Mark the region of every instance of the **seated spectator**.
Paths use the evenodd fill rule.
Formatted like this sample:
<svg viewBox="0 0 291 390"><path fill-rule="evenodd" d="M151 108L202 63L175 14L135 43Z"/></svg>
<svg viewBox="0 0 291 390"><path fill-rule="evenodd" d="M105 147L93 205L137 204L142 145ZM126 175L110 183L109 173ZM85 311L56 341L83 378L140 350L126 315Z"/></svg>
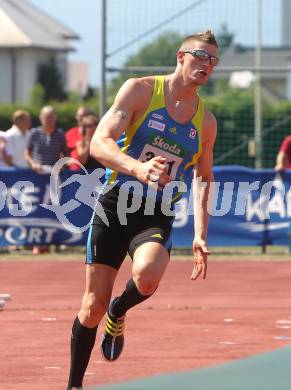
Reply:
<svg viewBox="0 0 291 390"><path fill-rule="evenodd" d="M291 135L289 135L284 138L277 156L275 170L278 171L287 169L291 169Z"/></svg>
<svg viewBox="0 0 291 390"><path fill-rule="evenodd" d="M87 169L92 170L100 167L105 168L100 163L90 156L90 143L94 133L98 124L97 116L92 115L88 115L83 117L81 121L81 125L83 130L83 134L81 139L76 143L76 157L79 162Z"/></svg>
<svg viewBox="0 0 291 390"><path fill-rule="evenodd" d="M27 147L25 151L25 158L29 165L35 172L44 173L51 171L54 164L62 157L67 156L67 149L65 136L63 131L56 127L56 115L53 108L50 106L46 106L42 108L39 119L40 117L41 126L36 128L31 129L29 136ZM33 247L33 254L45 253L49 251L49 247Z"/></svg>
<svg viewBox="0 0 291 390"><path fill-rule="evenodd" d="M29 135L29 130L31 125L31 121L30 114L26 111L20 110L16 110L13 115L13 126L8 130L6 132L7 146L8 144L12 151L12 165L19 168L28 168L28 164L24 157L24 153L27 146Z"/></svg>
<svg viewBox="0 0 291 390"><path fill-rule="evenodd" d="M93 114L92 110L88 107L80 106L77 111L76 116L77 126L71 128L67 131L65 135L66 137L67 145L69 152L69 156L78 160L78 156L77 152L76 147L77 142L83 139L83 128L81 122L83 117ZM75 170L80 169L80 167L76 164L72 163L69 167L70 169Z"/></svg>
<svg viewBox="0 0 291 390"><path fill-rule="evenodd" d="M6 167L11 166L12 162L12 153L13 153L9 144L8 142L7 144L6 133L2 131L0 131L0 170L2 167Z"/></svg>

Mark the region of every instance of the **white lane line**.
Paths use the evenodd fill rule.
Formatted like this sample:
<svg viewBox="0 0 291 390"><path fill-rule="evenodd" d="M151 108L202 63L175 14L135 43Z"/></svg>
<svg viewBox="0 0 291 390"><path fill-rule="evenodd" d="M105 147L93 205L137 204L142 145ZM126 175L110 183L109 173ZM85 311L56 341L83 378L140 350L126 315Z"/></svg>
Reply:
<svg viewBox="0 0 291 390"><path fill-rule="evenodd" d="M52 321L57 321L57 318L55 317L45 317L41 318L41 321L49 322Z"/></svg>
<svg viewBox="0 0 291 390"><path fill-rule="evenodd" d="M224 322L228 322L229 323L234 321L235 320L231 318L228 318L224 319Z"/></svg>
<svg viewBox="0 0 291 390"><path fill-rule="evenodd" d="M281 325L286 325L291 324L291 320L285 319L280 319L282 320L278 320L277 319L276 324Z"/></svg>
<svg viewBox="0 0 291 390"><path fill-rule="evenodd" d="M287 336L275 336L274 339L279 340L286 340L290 338Z"/></svg>

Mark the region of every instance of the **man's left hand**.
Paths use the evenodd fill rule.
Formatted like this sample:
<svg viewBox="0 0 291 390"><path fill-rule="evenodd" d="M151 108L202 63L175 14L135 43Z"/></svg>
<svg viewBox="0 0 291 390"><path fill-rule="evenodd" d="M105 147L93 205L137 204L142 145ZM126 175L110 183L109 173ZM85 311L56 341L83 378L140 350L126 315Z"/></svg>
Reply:
<svg viewBox="0 0 291 390"><path fill-rule="evenodd" d="M191 280L196 280L202 272L202 276L204 280L206 278L207 268L207 261L208 255L212 254L211 253L208 249L205 241L200 239L195 239L193 242L194 265L193 272L192 270Z"/></svg>

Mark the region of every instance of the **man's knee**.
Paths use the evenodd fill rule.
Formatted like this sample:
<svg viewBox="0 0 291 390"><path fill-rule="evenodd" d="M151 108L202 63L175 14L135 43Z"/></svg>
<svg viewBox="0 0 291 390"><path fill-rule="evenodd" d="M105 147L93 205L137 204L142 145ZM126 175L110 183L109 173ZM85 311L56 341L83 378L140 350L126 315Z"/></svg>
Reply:
<svg viewBox="0 0 291 390"><path fill-rule="evenodd" d="M83 315L86 319L86 322L90 322L90 324L98 324L106 312L109 304L109 297L99 297L97 296L93 293L86 293L83 298L81 311Z"/></svg>
<svg viewBox="0 0 291 390"><path fill-rule="evenodd" d="M145 270L141 270L133 276L137 288L142 295L152 295L156 290L158 288L159 282L153 274Z"/></svg>

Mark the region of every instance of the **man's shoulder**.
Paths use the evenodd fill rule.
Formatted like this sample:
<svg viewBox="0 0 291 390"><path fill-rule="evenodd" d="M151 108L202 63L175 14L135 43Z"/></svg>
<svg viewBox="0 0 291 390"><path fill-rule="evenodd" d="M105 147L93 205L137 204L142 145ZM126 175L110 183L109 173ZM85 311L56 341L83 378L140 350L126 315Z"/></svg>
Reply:
<svg viewBox="0 0 291 390"><path fill-rule="evenodd" d="M217 122L216 118L212 112L207 108L205 108L204 125L208 127L217 127Z"/></svg>
<svg viewBox="0 0 291 390"><path fill-rule="evenodd" d="M12 127L8 129L5 133L6 137L10 137L15 134L15 129L12 125Z"/></svg>
<svg viewBox="0 0 291 390"><path fill-rule="evenodd" d="M133 87L142 88L148 88L154 86L155 76L144 76L146 77L132 78L127 79L125 83L123 84L128 85Z"/></svg>
<svg viewBox="0 0 291 390"><path fill-rule="evenodd" d="M30 132L30 135L34 134L41 133L43 132L41 127L39 125L38 127L34 127L30 129L29 134Z"/></svg>
<svg viewBox="0 0 291 390"><path fill-rule="evenodd" d="M56 134L58 134L58 136L66 138L65 137L65 133L63 129L61 128L56 128L55 131Z"/></svg>
<svg viewBox="0 0 291 390"><path fill-rule="evenodd" d="M123 84L122 89L127 91L131 93L138 94L139 96L150 92L153 90L155 77L153 76L146 76L148 77L135 78L131 78L129 79Z"/></svg>
<svg viewBox="0 0 291 390"><path fill-rule="evenodd" d="M119 92L117 101L121 98L127 102L131 102L132 109L135 111L143 110L148 104L153 92L154 84L154 76L149 76L147 77L137 78L133 78L129 79L124 83Z"/></svg>

